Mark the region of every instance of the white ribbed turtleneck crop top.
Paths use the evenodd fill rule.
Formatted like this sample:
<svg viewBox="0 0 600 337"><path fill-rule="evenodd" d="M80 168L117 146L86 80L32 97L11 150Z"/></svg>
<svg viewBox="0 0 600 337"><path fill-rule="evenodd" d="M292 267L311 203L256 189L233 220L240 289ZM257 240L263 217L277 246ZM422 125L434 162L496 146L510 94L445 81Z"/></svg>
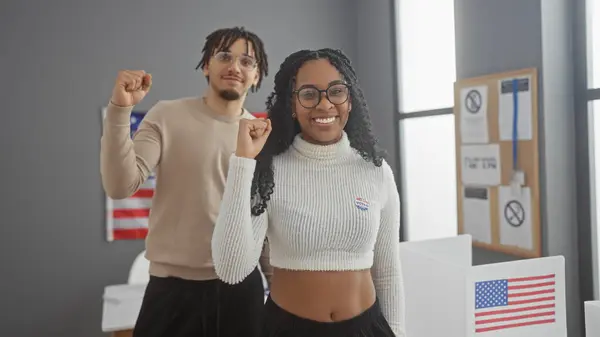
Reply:
<svg viewBox="0 0 600 337"><path fill-rule="evenodd" d="M251 215L251 187L256 161L231 155L226 185L220 210L213 234L212 251L216 273L223 282L233 284L241 282L257 266L266 237L269 245L271 265L280 269L319 271L339 271L371 269L373 280L383 313L398 337L404 335L404 295L399 252L400 208L399 197L392 170L386 161L380 168L366 161L351 147L345 132L339 143L325 146L308 143L298 134L289 150L275 157L273 161L275 187L265 212L258 216Z"/></svg>

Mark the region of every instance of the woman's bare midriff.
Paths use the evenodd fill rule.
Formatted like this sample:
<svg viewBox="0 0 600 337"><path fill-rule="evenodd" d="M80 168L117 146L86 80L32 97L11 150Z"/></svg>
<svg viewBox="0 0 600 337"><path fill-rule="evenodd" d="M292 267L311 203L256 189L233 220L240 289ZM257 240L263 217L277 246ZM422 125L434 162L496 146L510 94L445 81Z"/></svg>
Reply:
<svg viewBox="0 0 600 337"><path fill-rule="evenodd" d="M332 322L346 320L357 316L369 308L374 304L376 296L370 270L352 271L326 271L322 272L308 271L293 271L275 268L271 281L270 295L273 301L281 308L297 316L321 322Z"/></svg>

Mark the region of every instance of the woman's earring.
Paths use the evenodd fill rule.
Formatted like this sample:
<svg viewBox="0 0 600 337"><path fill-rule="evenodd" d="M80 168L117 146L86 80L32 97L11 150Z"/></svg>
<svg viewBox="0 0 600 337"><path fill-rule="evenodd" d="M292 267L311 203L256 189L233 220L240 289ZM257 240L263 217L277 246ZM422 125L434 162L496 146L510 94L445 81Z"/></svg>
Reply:
<svg viewBox="0 0 600 337"><path fill-rule="evenodd" d="M292 113L292 118L296 119L294 118L296 118L296 113Z"/></svg>

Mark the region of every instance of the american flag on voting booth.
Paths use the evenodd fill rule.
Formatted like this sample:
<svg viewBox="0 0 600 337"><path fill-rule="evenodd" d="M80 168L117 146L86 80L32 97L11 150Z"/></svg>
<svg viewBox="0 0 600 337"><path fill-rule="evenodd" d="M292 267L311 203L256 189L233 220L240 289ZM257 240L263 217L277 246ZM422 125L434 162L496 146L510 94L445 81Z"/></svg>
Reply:
<svg viewBox="0 0 600 337"><path fill-rule="evenodd" d="M555 274L538 274L521 277L516 277L481 281L475 283L475 333L481 333L531 326L550 324L556 322L556 289Z"/></svg>
<svg viewBox="0 0 600 337"><path fill-rule="evenodd" d="M116 200L106 196L106 221L107 241L122 240L131 240L144 239L148 232L148 223L150 211L155 185L155 176L151 175L140 187L137 192L127 198ZM145 112L139 111L133 111L131 114L130 126L131 125L130 137L132 138L138 127L145 116Z"/></svg>

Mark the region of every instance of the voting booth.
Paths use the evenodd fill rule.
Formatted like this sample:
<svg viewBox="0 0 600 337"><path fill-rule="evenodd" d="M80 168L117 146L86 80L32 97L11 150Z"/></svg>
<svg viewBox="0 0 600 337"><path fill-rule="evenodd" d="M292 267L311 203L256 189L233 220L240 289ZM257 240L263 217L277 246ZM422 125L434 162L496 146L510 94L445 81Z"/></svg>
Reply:
<svg viewBox="0 0 600 337"><path fill-rule="evenodd" d="M123 285L113 285L105 288L103 299L103 308L102 331L111 333L115 336L130 336L138 316L146 286L145 284L125 284Z"/></svg>
<svg viewBox="0 0 600 337"><path fill-rule="evenodd" d="M129 272L127 284L111 285L105 287L103 297L103 305L102 332L111 333L113 337L128 337L132 335L132 331L138 316L146 286L149 280L149 262L145 257L145 251L141 251L135 259Z"/></svg>
<svg viewBox="0 0 600 337"><path fill-rule="evenodd" d="M400 252L404 278L406 303L406 322L407 336L432 337L442 336L447 337L567 337L565 287L565 262L562 256L546 257L476 266L472 266L472 240L470 235L460 235L456 237L431 240L402 242Z"/></svg>

